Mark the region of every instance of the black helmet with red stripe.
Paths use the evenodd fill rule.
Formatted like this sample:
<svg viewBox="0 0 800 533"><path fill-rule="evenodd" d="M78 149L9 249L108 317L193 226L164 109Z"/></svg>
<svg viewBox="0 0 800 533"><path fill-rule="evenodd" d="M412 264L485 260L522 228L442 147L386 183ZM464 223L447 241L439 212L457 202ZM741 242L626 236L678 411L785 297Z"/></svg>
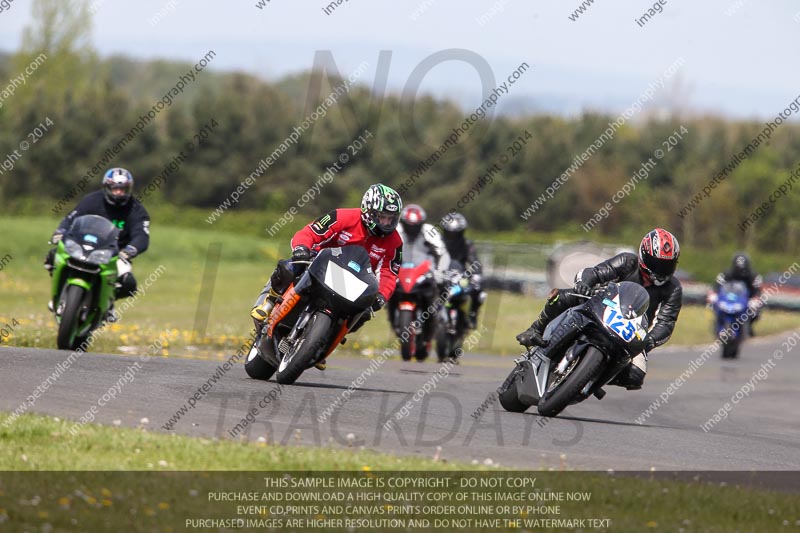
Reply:
<svg viewBox="0 0 800 533"><path fill-rule="evenodd" d="M643 237L639 251L639 266L645 280L653 283L658 286L663 285L669 281L676 269L680 253L680 248L677 238L669 232L661 228L655 228Z"/></svg>

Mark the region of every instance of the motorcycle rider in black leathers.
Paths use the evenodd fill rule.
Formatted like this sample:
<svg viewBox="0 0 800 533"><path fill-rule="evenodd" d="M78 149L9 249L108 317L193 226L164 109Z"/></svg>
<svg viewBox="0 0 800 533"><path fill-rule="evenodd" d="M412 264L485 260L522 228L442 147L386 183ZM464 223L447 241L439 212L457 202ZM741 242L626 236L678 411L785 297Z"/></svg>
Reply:
<svg viewBox="0 0 800 533"><path fill-rule="evenodd" d="M749 301L748 305L753 309L752 317L748 321L749 334L753 337L753 323L760 318L760 311L762 304L759 298L761 294L763 280L761 276L753 271L751 261L748 255L742 252L737 252L732 259L732 265L728 270L717 275L712 299L715 297L721 285L729 281L741 281L745 283L748 289Z"/></svg>
<svg viewBox="0 0 800 533"><path fill-rule="evenodd" d="M544 355L550 358L570 344L581 331L575 323L563 323L553 331L549 341L545 343L542 337L545 328L549 322L564 311L586 301L573 293L591 296L594 286L612 281L630 281L640 284L646 289L650 299L647 316L651 328L644 341L644 351L636 356L609 384L622 386L629 390L641 389L646 373L647 353L668 341L672 333L682 305L682 286L674 276L680 252L678 240L669 232L659 227L645 235L640 245L638 258L634 253L621 253L591 268L586 268L577 274L574 289L554 289L550 294L540 316L528 329L517 336L517 340L524 346L544 346Z"/></svg>
<svg viewBox="0 0 800 533"><path fill-rule="evenodd" d="M472 287L469 317L469 329L476 329L478 311L486 297L486 293L482 291L482 265L478 259L476 249L473 241L465 238L465 231L468 226L466 218L461 213L450 213L441 220L441 227L446 248L452 261L457 261L472 273L469 280Z"/></svg>
<svg viewBox="0 0 800 533"><path fill-rule="evenodd" d="M150 216L142 204L132 196L134 178L128 170L121 168L111 168L104 175L102 182L102 190L95 191L86 195L78 204L61 222L51 238L50 243L55 244L62 240L75 218L85 215L98 215L107 219L120 229L118 243L120 250L118 254L118 278L116 283L115 298L123 298L131 296L136 292L137 284L131 269L131 260L148 249L150 238L149 234ZM51 249L46 256L44 264L45 268L52 273L56 249ZM48 305L52 312L52 301Z"/></svg>

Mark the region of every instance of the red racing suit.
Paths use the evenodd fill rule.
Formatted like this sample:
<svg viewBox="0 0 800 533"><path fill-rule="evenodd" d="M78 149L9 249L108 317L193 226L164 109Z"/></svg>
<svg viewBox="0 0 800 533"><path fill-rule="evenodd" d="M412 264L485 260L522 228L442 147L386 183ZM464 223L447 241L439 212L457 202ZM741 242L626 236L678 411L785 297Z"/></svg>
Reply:
<svg viewBox="0 0 800 533"><path fill-rule="evenodd" d="M313 251L347 245L360 245L366 249L370 257L372 268L378 280L380 294L388 301L396 287L399 269L402 262L402 239L396 230L386 237L377 237L368 232L361 220L361 210L357 208L343 208L329 212L298 231L291 240L292 249L299 245L304 245Z"/></svg>

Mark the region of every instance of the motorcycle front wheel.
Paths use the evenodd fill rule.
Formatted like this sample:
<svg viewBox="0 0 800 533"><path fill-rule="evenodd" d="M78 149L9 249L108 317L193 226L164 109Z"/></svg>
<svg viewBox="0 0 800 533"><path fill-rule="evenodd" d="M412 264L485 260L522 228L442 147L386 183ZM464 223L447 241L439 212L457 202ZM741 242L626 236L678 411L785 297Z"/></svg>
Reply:
<svg viewBox="0 0 800 533"><path fill-rule="evenodd" d="M404 361L408 361L412 359L416 351L417 334L415 330L411 325L414 317L414 311L408 310L398 310L399 315L398 320L398 328L401 333L400 339L401 356Z"/></svg>
<svg viewBox="0 0 800 533"><path fill-rule="evenodd" d="M67 285L64 290L64 307L60 319L57 336L57 345L58 349L67 350L75 350L78 346L78 331L80 327L80 309L84 296L85 291L82 287L75 285Z"/></svg>
<svg viewBox="0 0 800 533"><path fill-rule="evenodd" d="M573 402L579 395L583 389L591 380L596 379L602 370L604 359L603 355L597 348L590 346L581 358L556 388L545 395L538 405L538 413L543 416L553 417L557 415Z"/></svg>
<svg viewBox="0 0 800 533"><path fill-rule="evenodd" d="M315 362L314 358L320 351L324 351L327 347L327 340L332 321L327 314L317 311L309 320L291 352L283 357L277 370L276 379L277 383L285 385L292 384L298 379L301 374Z"/></svg>

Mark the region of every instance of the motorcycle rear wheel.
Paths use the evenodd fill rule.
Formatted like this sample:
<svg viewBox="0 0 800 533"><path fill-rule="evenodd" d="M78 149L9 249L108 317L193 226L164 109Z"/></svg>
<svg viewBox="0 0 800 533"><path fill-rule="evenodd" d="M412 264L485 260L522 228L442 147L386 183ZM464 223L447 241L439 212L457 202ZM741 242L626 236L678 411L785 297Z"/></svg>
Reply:
<svg viewBox="0 0 800 533"><path fill-rule="evenodd" d="M597 378L602 369L604 361L603 355L597 348L590 346L577 364L556 389L545 396L538 404L538 411L541 416L555 417L575 400L579 398L579 394L590 381Z"/></svg>

